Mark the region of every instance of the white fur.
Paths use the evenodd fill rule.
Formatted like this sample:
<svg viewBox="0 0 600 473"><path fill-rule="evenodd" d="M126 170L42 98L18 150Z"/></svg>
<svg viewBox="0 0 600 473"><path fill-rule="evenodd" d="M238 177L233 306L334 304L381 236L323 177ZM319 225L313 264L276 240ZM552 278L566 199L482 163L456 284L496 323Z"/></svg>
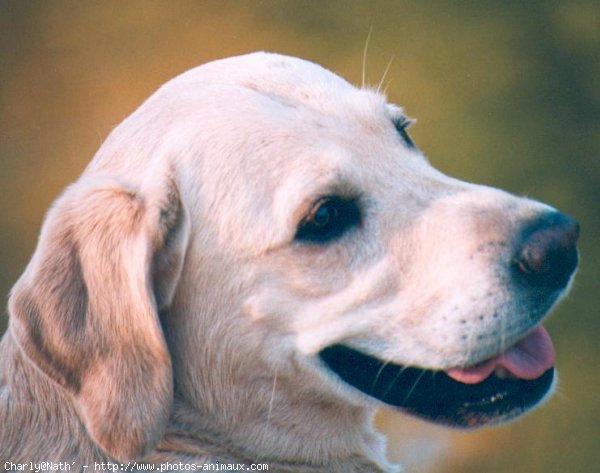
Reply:
<svg viewBox="0 0 600 473"><path fill-rule="evenodd" d="M341 341L395 363L440 369L477 363L515 342L523 333L525 310L506 286L498 267L506 263L505 246L520 223L547 209L541 204L449 178L432 168L419 150L405 146L390 119L402 112L374 90L357 89L329 71L307 61L272 54L258 53L205 64L168 82L112 132L78 182L63 195L47 219L36 255L12 294L10 328L0 347L0 453L15 461L37 460L86 462L130 459L142 454L148 462L252 461L269 463L272 471L309 472L398 471L385 460L383 441L371 424L376 404L323 369L316 356L320 349ZM43 335L63 315L42 300L34 311L28 304L53 278L44 274L59 248L66 254L85 253L69 264L89 275L87 296L102 303L95 312L87 312L85 333L57 333L71 342L61 348L65 366L44 358L59 346L38 351L31 325L36 320ZM340 192L357 196L364 208L364 226L328 246L305 245L293 240L298 224L317 197ZM118 406L128 398L142 410L139 417L122 419L118 446L97 433L91 421L102 395ZM56 380L61 372L79 361L73 347L96 335L95 358L86 361L92 373L73 371L82 391ZM143 337L151 337L154 355L143 361L148 369L163 366L138 386L136 379L113 381L114 372L144 357L149 349ZM168 414L168 422L144 417L145 404L156 400L156 418ZM103 359L110 350L124 354L116 366L105 367ZM110 197L98 191L101 180L119 197ZM99 262L100 247L111 249L103 267ZM65 225L73 225L74 243L66 241ZM148 436L130 436L127 422ZM78 304L80 294L56 305ZM123 273L123 284L105 284ZM97 233L101 246L86 246ZM132 339L140 343L135 353L128 352ZM155 382L162 386L158 399L154 394Z"/></svg>

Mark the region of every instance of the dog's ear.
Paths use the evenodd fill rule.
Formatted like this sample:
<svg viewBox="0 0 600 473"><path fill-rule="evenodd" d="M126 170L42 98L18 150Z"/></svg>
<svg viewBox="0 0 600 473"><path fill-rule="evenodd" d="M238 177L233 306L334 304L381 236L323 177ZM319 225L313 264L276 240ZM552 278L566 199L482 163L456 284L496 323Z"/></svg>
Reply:
<svg viewBox="0 0 600 473"><path fill-rule="evenodd" d="M134 189L117 180L85 178L66 190L49 211L35 252L26 270L13 289L10 298L11 330L21 349L40 370L69 392L92 439L112 457L123 460L141 457L153 448L164 432L173 398L171 361L159 320L159 312L170 304L181 271L187 240L189 222L174 181L169 178L151 188Z"/></svg>

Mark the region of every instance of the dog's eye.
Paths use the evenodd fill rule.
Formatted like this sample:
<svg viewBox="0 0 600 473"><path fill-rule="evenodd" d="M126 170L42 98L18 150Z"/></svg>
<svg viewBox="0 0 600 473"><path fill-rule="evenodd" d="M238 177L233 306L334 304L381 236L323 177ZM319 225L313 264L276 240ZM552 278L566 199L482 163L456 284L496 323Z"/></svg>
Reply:
<svg viewBox="0 0 600 473"><path fill-rule="evenodd" d="M350 229L360 224L361 217L359 209L354 199L348 199L336 196L329 196L321 199L314 205L308 214L299 225L295 238L298 241L317 243L325 243L340 237Z"/></svg>
<svg viewBox="0 0 600 473"><path fill-rule="evenodd" d="M409 148L414 148L416 147L413 141L406 130L413 124L413 120L405 117L401 117L393 121L394 125L397 131L405 143Z"/></svg>

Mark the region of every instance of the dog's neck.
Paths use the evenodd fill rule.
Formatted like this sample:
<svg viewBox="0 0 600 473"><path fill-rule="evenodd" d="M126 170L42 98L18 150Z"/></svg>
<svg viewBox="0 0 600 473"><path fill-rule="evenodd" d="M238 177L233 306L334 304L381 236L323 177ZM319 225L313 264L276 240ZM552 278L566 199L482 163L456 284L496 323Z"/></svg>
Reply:
<svg viewBox="0 0 600 473"><path fill-rule="evenodd" d="M232 417L228 430L223 424L222 409L228 410L226 406L213 406L213 412L195 409L182 399L175 402L173 421L158 449L197 455L214 462L233 459L247 463L268 463L270 471L295 473L306 472L373 473L398 471L386 461L383 452L384 442L381 435L372 428L372 413L365 409L330 408L305 403L295 406L287 402L275 401L267 408L272 410L271 416L264 417L262 409L251 410L258 407L251 402L242 401L239 406L230 406L230 414L235 410L244 411L243 404L249 409L235 422ZM238 399L245 399L243 392L237 392Z"/></svg>
<svg viewBox="0 0 600 473"><path fill-rule="evenodd" d="M304 382L301 372L282 370L274 373L256 361L258 357L240 356L238 360L229 353L221 359L226 360L227 366L217 366L214 359L199 371L206 374L202 382L195 381L193 389L185 386L189 379L180 384L176 379L178 393L171 425L163 448L179 449L183 452L211 453L212 458L237 458L249 463L265 463L270 465L270 471L287 472L393 472L398 470L385 459L385 439L373 426L374 409L345 404L310 387L310 381ZM255 364L250 371L246 366L249 362ZM175 366L186 366L176 362Z"/></svg>

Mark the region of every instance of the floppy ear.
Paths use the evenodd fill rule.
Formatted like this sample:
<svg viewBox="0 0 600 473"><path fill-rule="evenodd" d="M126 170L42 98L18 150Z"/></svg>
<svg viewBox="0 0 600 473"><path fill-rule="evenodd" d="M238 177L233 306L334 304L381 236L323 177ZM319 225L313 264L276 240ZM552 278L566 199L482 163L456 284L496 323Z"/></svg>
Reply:
<svg viewBox="0 0 600 473"><path fill-rule="evenodd" d="M47 214L36 251L25 272L13 288L9 303L11 330L21 349L38 368L70 393L91 438L111 456L118 459L138 458L149 452L162 436L169 416L173 394L171 362L159 319L159 311L169 305L180 273L187 243L188 220L174 183L170 178L154 188L137 191L114 179L84 179L67 189Z"/></svg>

